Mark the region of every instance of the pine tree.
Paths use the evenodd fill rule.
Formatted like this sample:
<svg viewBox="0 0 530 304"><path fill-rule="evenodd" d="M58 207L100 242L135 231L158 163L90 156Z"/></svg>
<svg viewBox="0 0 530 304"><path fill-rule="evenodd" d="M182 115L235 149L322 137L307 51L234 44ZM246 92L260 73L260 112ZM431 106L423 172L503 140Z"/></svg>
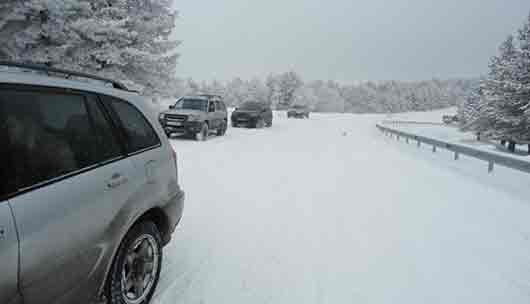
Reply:
<svg viewBox="0 0 530 304"><path fill-rule="evenodd" d="M521 110L524 110L524 116L523 120L524 126L519 137L523 140L530 141L530 15L529 15L526 23L519 31L518 39L519 41L520 51L516 68L515 74L520 86L519 88L518 101L517 103Z"/></svg>
<svg viewBox="0 0 530 304"><path fill-rule="evenodd" d="M498 138L509 138L514 136L520 131L522 112L516 105L517 102L516 95L518 91L518 85L514 73L514 69L518 55L518 51L514 43L514 37L510 35L502 44L499 48L499 55L492 58L490 65L490 72L487 79L484 84L484 105L481 111L481 119L482 125L477 127L485 132L489 135Z"/></svg>

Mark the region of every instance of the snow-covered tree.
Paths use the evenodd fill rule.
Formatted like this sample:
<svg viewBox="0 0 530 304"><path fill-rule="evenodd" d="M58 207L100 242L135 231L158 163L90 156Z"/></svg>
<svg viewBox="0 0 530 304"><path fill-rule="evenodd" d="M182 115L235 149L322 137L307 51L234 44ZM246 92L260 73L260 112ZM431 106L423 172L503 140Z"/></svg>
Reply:
<svg viewBox="0 0 530 304"><path fill-rule="evenodd" d="M530 140L530 14L525 24L519 31L519 35L518 35L520 50L515 72L515 76L519 84L519 91L517 97L518 101L517 103L521 110L524 110L524 120L525 125L520 136L523 139Z"/></svg>
<svg viewBox="0 0 530 304"><path fill-rule="evenodd" d="M519 56L519 52L514 42L514 37L510 35L499 47L499 55L492 58L490 65L490 72L484 86L484 106L481 112L482 120L486 125L480 127L483 129L487 129L487 133L491 136L496 137L516 137L524 126L523 115L524 111L521 107L518 96L520 88L515 72Z"/></svg>
<svg viewBox="0 0 530 304"><path fill-rule="evenodd" d="M303 82L298 74L292 71L281 74L279 76L278 74L276 83L279 100L278 101L278 107L282 108L286 108L292 105L294 101L295 96L295 92L303 85Z"/></svg>
<svg viewBox="0 0 530 304"><path fill-rule="evenodd" d="M25 17L28 13L28 9L26 6L24 1L16 0L2 0L0 3L0 39L2 42L0 45L0 59L6 60L15 58L19 52L20 48L24 46L25 42L21 37L17 37L17 34L22 32L30 26L31 22Z"/></svg>
<svg viewBox="0 0 530 304"><path fill-rule="evenodd" d="M172 83L175 79L175 68L178 55L176 51L179 42L169 39L175 24L176 13L172 9L172 0L22 0L25 18L31 24L13 37L17 46L16 52L7 52L10 59L44 63L49 65L88 72L120 80L147 95L170 95Z"/></svg>

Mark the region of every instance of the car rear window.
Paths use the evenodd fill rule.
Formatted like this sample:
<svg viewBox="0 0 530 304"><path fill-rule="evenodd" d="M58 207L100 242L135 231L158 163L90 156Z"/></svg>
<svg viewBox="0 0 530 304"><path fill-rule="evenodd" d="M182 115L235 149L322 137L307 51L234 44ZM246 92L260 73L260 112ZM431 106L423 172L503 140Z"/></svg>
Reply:
<svg viewBox="0 0 530 304"><path fill-rule="evenodd" d="M0 136L4 137L7 148L3 160L8 159L10 165L4 168L1 174L8 176L6 185L2 187L3 194L19 191L95 165L104 161L109 157L119 155L119 151L110 149L111 145L103 147L94 129L92 120L88 113L84 95L46 92L3 89L0 95L0 109L2 120L0 131Z"/></svg>

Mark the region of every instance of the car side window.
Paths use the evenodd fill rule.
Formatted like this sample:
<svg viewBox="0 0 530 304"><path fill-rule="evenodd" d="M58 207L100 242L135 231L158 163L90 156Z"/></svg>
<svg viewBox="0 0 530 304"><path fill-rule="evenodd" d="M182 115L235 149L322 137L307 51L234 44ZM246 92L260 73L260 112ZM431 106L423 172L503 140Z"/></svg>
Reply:
<svg viewBox="0 0 530 304"><path fill-rule="evenodd" d="M112 97L104 96L103 98L113 109L119 120L119 124L123 127L125 134L128 153L133 153L160 145L160 140L152 126L140 111L128 102Z"/></svg>
<svg viewBox="0 0 530 304"><path fill-rule="evenodd" d="M210 101L209 104L208 112L215 112L215 103L214 101Z"/></svg>
<svg viewBox="0 0 530 304"><path fill-rule="evenodd" d="M92 118L93 125L95 130L95 141L97 149L97 153L98 161L108 161L122 156L120 144L116 137L113 129L109 121L105 116L97 98L94 94L87 96L87 104L90 115Z"/></svg>
<svg viewBox="0 0 530 304"><path fill-rule="evenodd" d="M0 180L3 182L0 182L0 201L2 201L4 196L6 196L10 191L11 185L10 172L13 171L12 168L13 162L11 161L10 144L9 139L8 132L6 111L2 102L0 102L0 142L5 147L0 150Z"/></svg>
<svg viewBox="0 0 530 304"><path fill-rule="evenodd" d="M83 95L64 93L3 89L0 95L0 104L5 120L2 129L3 136L7 137L6 142L11 164L8 170L9 180L8 191L14 192L31 187L97 164L99 160L97 153L96 139L85 104L85 99Z"/></svg>

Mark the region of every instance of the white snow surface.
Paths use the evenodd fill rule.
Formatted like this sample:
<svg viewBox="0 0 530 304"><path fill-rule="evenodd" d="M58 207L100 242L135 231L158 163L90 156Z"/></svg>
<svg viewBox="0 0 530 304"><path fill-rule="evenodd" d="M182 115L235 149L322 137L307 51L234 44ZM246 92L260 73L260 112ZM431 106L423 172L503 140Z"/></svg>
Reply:
<svg viewBox="0 0 530 304"><path fill-rule="evenodd" d="M284 113L277 113L271 129L229 129L226 136L203 142L188 140L172 140L179 157L180 181L187 194L184 217L170 244L165 248L162 275L153 302L157 304L190 303L451 303L530 303L530 198L529 176L511 170L499 168L489 176L483 163L464 158L455 163L450 154L434 153L385 137L376 130L375 123L388 117L383 115L315 114L308 120L287 120Z"/></svg>

